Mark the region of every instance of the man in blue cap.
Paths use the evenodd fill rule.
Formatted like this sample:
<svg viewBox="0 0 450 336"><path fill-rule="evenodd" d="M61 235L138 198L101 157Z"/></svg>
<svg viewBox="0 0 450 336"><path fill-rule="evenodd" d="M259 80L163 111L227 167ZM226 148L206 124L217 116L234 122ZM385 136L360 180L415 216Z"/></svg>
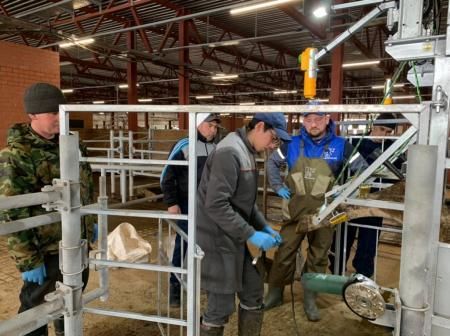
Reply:
<svg viewBox="0 0 450 336"><path fill-rule="evenodd" d="M248 125L229 134L218 144L216 150L210 154L205 165L198 189L197 242L205 253L202 263L202 287L207 293L207 306L202 318L200 336L222 336L230 315L235 311L235 295L239 296L238 336L259 336L263 318L263 297L264 289L262 275L257 271L247 246L247 242L261 250L268 250L278 245L281 241L279 234L270 227L256 205L258 181L258 170L255 159L257 153L268 149L273 150L283 141L291 141L286 129L286 121L283 113L257 113Z"/></svg>
<svg viewBox="0 0 450 336"><path fill-rule="evenodd" d="M269 286L269 291L265 299L265 308L270 309L282 304L284 286L292 283L294 278L296 253L305 237L309 238L306 262L303 272L326 273L328 261L327 256L333 237L334 228L326 226L309 232L301 224L304 217L318 212L319 208L324 204L325 193L330 190L347 160L351 161L350 168L353 172L368 166L360 156L350 160L353 150L353 146L343 138L336 135L334 124L329 115L321 112L304 114L303 127L299 135L293 137L291 142L283 146L269 157L268 164L269 183L279 196L284 199L284 222L280 233L283 241L275 255L272 267L268 278ZM315 302L315 293L308 291L304 289L304 308L307 318L311 321L320 321L320 315ZM289 172L283 184L280 174L280 168L286 161Z"/></svg>
<svg viewBox="0 0 450 336"><path fill-rule="evenodd" d="M163 192L163 201L167 204L169 213L174 214L188 214L188 178L189 174L187 166L166 165L161 175L161 188ZM204 165L209 154L215 147L214 139L220 126L220 117L218 114L206 113L199 113L197 116L197 144L196 148L197 164L197 185L200 181ZM188 160L189 150L189 137L183 137L172 148L169 155L169 160ZM181 284L176 276L173 272L170 277L170 292L169 297L170 307L180 307ZM180 267L187 250L187 242L182 243L182 238L177 232L172 258L172 264L176 267ZM185 220L177 220L178 227L186 233L188 233L188 222Z"/></svg>

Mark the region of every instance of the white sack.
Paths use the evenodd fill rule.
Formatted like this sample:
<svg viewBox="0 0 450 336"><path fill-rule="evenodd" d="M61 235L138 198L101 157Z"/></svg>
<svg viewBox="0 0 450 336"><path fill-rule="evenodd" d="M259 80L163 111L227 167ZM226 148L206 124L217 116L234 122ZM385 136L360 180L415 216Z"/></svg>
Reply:
<svg viewBox="0 0 450 336"><path fill-rule="evenodd" d="M142 263L148 262L148 257L152 250L151 244L139 236L133 225L129 223L122 223L114 229L108 236L108 260Z"/></svg>

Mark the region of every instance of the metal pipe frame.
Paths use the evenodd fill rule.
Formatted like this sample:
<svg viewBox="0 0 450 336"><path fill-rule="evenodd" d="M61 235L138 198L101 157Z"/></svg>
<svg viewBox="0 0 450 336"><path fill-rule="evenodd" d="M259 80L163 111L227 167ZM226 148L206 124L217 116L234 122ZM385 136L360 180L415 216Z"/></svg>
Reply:
<svg viewBox="0 0 450 336"><path fill-rule="evenodd" d="M387 2L384 2L378 5L370 12L338 36L330 43L318 52L315 56L315 61L318 62L321 58L348 39L354 34L364 27L366 24L380 15L386 10L396 8L396 4L395 1L391 1Z"/></svg>
<svg viewBox="0 0 450 336"><path fill-rule="evenodd" d="M427 289L426 280L428 276L427 254L428 246L422 247L429 242L432 231L425 225L433 216L433 205L430 201L435 193L436 184L428 180L436 181L437 146L417 145L409 147L407 178L405 196L405 205L404 224L402 239L402 249L401 254L405 256L414 250L414 258L405 258L401 259L400 284L400 290L402 301L402 316L401 335L427 335L424 331L425 321L425 312L430 309L426 293Z"/></svg>
<svg viewBox="0 0 450 336"><path fill-rule="evenodd" d="M337 206L343 202L358 188L360 184L365 182L376 169L380 166L402 146L406 143L411 142L411 140L415 135L417 131L414 127L410 127L409 129L405 131L399 139L398 139L387 149L365 170L350 183L347 188L342 191L326 208L317 215L315 215L313 220L315 224L319 223L329 215ZM395 210L400 206L396 203L390 202L381 202L380 205L384 205L386 209L389 205L389 203L393 203Z"/></svg>
<svg viewBox="0 0 450 336"><path fill-rule="evenodd" d="M209 112L236 113L275 112L282 111L288 113L315 112L319 110L323 112L330 113L354 112L359 113L421 113L424 109L423 105L389 105L385 106L375 105L357 105L299 106L229 106L231 107L221 106L189 105L167 106L162 105L156 106L144 106L128 105L124 106L116 105L112 106L104 105L102 106L64 105L65 111L92 112L100 111L117 112L125 111L136 112L194 112L189 114L190 122L189 134L190 138L194 138L196 134L195 123L195 113L202 112ZM198 281L195 260L196 253L195 248L195 229L193 221L196 208L195 204L196 200L195 195L189 199L189 213L188 217L190 233L188 237L188 255L187 276L188 314L187 318L188 324L188 336L193 335L192 330L189 330L190 321L197 331L199 317L197 311L192 310L195 306L195 298L197 286L196 281ZM195 189L196 173L196 169L190 169L190 174L189 179L191 188ZM195 145L190 146L190 154L189 165L195 164ZM103 213L98 209L93 209L83 208L83 213ZM408 138L412 136L416 131L411 127L406 133ZM391 154L388 149L385 153L387 157ZM137 212L133 211L134 215L142 215ZM160 213L160 218L163 218L164 214ZM172 217L166 215L166 219Z"/></svg>
<svg viewBox="0 0 450 336"><path fill-rule="evenodd" d="M61 215L57 212L50 213L32 217L17 220L9 222L1 223L0 228L0 235L7 235L16 232L33 228L54 223L61 221Z"/></svg>
<svg viewBox="0 0 450 336"><path fill-rule="evenodd" d="M62 298L60 299L44 303L38 306L23 312L7 320L0 322L0 335L24 335L30 333L38 328L47 324L53 320L56 316L60 316L64 310L64 302Z"/></svg>
<svg viewBox="0 0 450 336"><path fill-rule="evenodd" d="M60 245L60 258L61 272L63 276L63 284L62 291L64 292L65 308L64 317L65 335L70 336L80 336L83 334L82 303L82 273L85 266L82 261L88 256L83 255L81 235L80 191L79 178L79 143L78 134L69 134L68 122L63 122L60 123L60 169L61 183L69 190L63 193L63 206L59 207L62 221L62 239ZM62 115L60 112L60 120Z"/></svg>
<svg viewBox="0 0 450 336"><path fill-rule="evenodd" d="M57 191L47 191L43 192L33 193L12 196L6 197L1 197L0 210L6 210L25 207L33 206L38 205L54 202L61 199L61 194Z"/></svg>

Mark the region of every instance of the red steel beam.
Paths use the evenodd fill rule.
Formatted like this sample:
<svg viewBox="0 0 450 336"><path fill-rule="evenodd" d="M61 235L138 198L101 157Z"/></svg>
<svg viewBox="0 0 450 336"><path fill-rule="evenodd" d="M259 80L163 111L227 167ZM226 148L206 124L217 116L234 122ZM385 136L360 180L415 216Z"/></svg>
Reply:
<svg viewBox="0 0 450 336"><path fill-rule="evenodd" d="M310 21L307 17L300 12L294 7L289 5L285 5L283 6L279 6L281 10L291 17L293 19L306 28L314 35L322 40L326 39L326 35L325 30L323 25L319 25ZM337 0L336 3L338 2Z"/></svg>
<svg viewBox="0 0 450 336"><path fill-rule="evenodd" d="M179 98L178 100L180 105L184 105L189 104L190 83L189 76L189 71L187 67L189 60L189 48L179 50L179 89L178 94ZM185 46L188 44L189 26L187 21L180 21L179 24L179 32L178 37L180 46ZM188 129L188 113L179 113L178 117L179 125L179 129ZM182 11L181 15L184 15Z"/></svg>
<svg viewBox="0 0 450 336"><path fill-rule="evenodd" d="M128 88L127 92L128 104L138 104L137 95L137 64L135 60L129 60L127 66L127 80ZM138 114L135 112L129 112L128 115L128 130L136 132L138 129ZM135 32L130 30L127 34L127 45L128 49L134 49L136 41L135 40Z"/></svg>

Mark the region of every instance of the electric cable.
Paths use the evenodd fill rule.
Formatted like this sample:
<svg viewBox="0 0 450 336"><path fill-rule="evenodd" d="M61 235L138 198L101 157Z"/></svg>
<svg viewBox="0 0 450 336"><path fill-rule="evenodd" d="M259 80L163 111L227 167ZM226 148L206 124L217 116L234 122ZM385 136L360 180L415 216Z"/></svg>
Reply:
<svg viewBox="0 0 450 336"><path fill-rule="evenodd" d="M299 330L298 325L296 320L295 307L294 298L293 287L294 281L292 281L290 285L291 299L291 306L293 318L295 331L297 336L301 336Z"/></svg>

